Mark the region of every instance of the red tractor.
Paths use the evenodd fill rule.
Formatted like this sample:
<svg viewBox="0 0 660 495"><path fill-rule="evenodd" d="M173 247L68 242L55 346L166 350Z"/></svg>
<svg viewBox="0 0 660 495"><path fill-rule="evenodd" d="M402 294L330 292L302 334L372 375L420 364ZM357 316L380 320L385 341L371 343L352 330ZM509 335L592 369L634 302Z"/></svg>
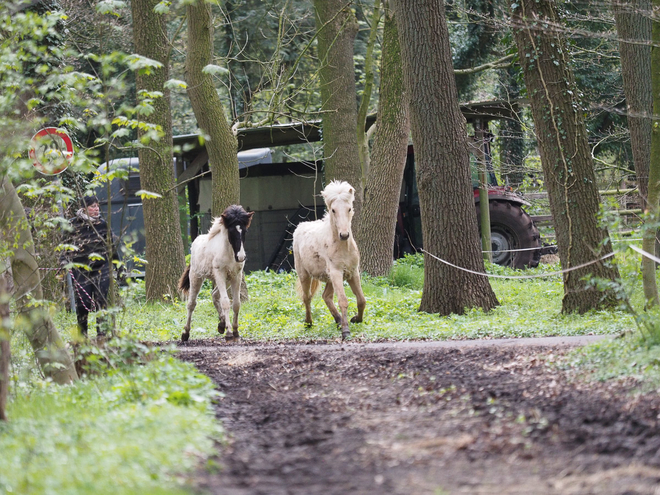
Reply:
<svg viewBox="0 0 660 495"><path fill-rule="evenodd" d="M542 254L556 252L556 248L552 246L543 247L538 229L535 225L532 218L522 207L530 205L523 198L507 187L498 185L497 180L489 160L489 153L485 153L488 173L488 191L491 233L492 259L494 263L519 269L538 266ZM414 252L422 246L421 222L414 167L414 155L411 145L404 175L404 181L397 230L397 237L394 256L399 257L404 254ZM481 228L480 198L477 175L476 160L472 160L474 194L476 214Z"/></svg>

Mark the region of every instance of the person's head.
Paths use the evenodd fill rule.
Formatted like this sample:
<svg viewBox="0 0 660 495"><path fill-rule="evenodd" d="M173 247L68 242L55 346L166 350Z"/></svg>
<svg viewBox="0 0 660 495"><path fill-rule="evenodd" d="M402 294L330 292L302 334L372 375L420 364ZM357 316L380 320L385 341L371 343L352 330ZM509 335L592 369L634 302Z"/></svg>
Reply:
<svg viewBox="0 0 660 495"><path fill-rule="evenodd" d="M85 196L83 199L83 204L85 212L89 217L94 218L99 216L100 214L99 199L95 196Z"/></svg>

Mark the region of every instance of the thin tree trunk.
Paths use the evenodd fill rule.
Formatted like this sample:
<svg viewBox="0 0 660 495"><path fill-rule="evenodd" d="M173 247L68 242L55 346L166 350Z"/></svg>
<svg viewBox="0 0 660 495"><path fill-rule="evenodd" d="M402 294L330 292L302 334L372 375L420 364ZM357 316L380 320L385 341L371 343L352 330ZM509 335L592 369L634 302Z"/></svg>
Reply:
<svg viewBox="0 0 660 495"><path fill-rule="evenodd" d="M363 187L356 131L357 125L357 97L353 56L354 52L353 44L358 30L357 20L351 10L352 4L344 0L314 0L316 23L318 34L318 51L320 62L320 85L323 117L324 174L326 183L332 180L346 180L355 188L354 221L358 226L362 209L363 195Z"/></svg>
<svg viewBox="0 0 660 495"><path fill-rule="evenodd" d="M372 157L364 192L364 205L361 223L356 233L356 238L361 254L361 270L375 276L386 275L392 267L395 233L402 180L406 161L410 125L408 113L408 103L404 85L401 55L395 19L390 11L385 16L382 47L380 95L376 131L374 137Z"/></svg>
<svg viewBox="0 0 660 495"><path fill-rule="evenodd" d="M561 23L556 13L556 4L550 0L521 0L512 11L516 41L531 106L550 205L554 221L562 268L568 269L590 262L613 252L607 229L598 225L599 197L582 110L576 98L577 89L568 63L564 40L550 27ZM614 294L608 291L604 293L589 285L588 278L597 278L615 281L618 277L618 269L609 262L602 261L564 274L564 295L561 311L582 313L594 309L613 306L617 303Z"/></svg>
<svg viewBox="0 0 660 495"><path fill-rule="evenodd" d="M420 201L422 230L425 253L425 277L420 311L443 314L462 314L469 308L478 307L488 311L499 303L486 277L476 274L485 272L478 231L470 175L466 123L460 111L445 15L445 3L441 0L418 0L414 2L393 1L401 48L405 83L409 94L412 138L415 147L416 175ZM428 253L469 271L460 270L437 260Z"/></svg>
<svg viewBox="0 0 660 495"><path fill-rule="evenodd" d="M209 165L212 175L212 216L220 216L226 207L240 202L239 173L237 151L237 141L226 118L223 106L210 74L202 72L206 66L212 63L213 29L210 9L210 5L201 0L187 5L188 29L188 50L186 60L186 80L188 87L188 93L197 122L201 130L207 138L205 145L209 155Z"/></svg>
<svg viewBox="0 0 660 495"><path fill-rule="evenodd" d="M357 116L357 138L362 180L366 187L366 181L369 173L370 159L368 134L365 132L367 115L372 93L374 76L373 62L373 52L378 30L381 15L380 4L380 0L375 0L373 10L371 29L366 51L365 60L365 84Z"/></svg>
<svg viewBox="0 0 660 495"><path fill-rule="evenodd" d="M149 73L138 73L136 77L136 91L163 92L163 97L153 99L153 113L141 117L147 122L161 127L163 134L158 140L150 139L145 148L139 149L140 177L142 189L162 195L156 199L144 198L143 203L147 259L145 283L147 301L167 300L178 295L177 286L178 280L185 268L185 262L182 239L179 226L178 201L176 195L173 163L172 132L169 91L163 85L169 78L169 42L167 37L166 20L165 16L154 12L154 8L160 0L132 0L132 6L134 42L137 53L163 64L161 68L152 68ZM148 131L138 130L138 139L143 140Z"/></svg>
<svg viewBox="0 0 660 495"><path fill-rule="evenodd" d="M15 290L14 297L17 301L17 311L25 322L25 332L44 375L51 377L54 382L61 384L68 383L78 378L73 362L46 309L36 303L27 300L28 292L36 302L43 299L39 269L33 250L34 245L22 204L13 186L8 178L4 177L0 185L0 227L3 239L16 245L11 256L11 266Z"/></svg>
<svg viewBox="0 0 660 495"><path fill-rule="evenodd" d="M10 342L11 336L10 331L11 325L9 320L10 316L10 309L9 305L10 295L13 289L13 284L10 272L9 266L7 266L4 273L0 277L0 375L0 421L7 421L6 409L8 393L10 382L9 373L10 355Z"/></svg>
<svg viewBox="0 0 660 495"><path fill-rule="evenodd" d="M643 209L646 204L651 146L653 100L651 73L651 37L652 33L651 10L651 0L612 0L618 36L623 83L627 106L627 118L634 164L638 187Z"/></svg>
<svg viewBox="0 0 660 495"><path fill-rule="evenodd" d="M650 162L646 209L648 224L652 227L643 229L643 250L649 253L655 252L658 219L660 218L659 206L660 196L660 128L657 124L652 127ZM653 112L654 117L660 115L660 23L656 19L652 24L652 38L653 46L651 54L651 69ZM656 266L655 261L642 257L642 274L644 291L647 305L651 306L659 304L656 276ZM660 9L660 0L653 0L653 7L656 12Z"/></svg>
<svg viewBox="0 0 660 495"><path fill-rule="evenodd" d="M501 121L500 126L500 132L498 138L500 145L500 170L506 184L514 188L522 186L525 177L524 162L524 146L522 125L517 114L512 118ZM517 100L520 96L520 89L517 82L517 78L514 70L510 68L504 71L506 79L502 82L506 92L500 96L510 101Z"/></svg>

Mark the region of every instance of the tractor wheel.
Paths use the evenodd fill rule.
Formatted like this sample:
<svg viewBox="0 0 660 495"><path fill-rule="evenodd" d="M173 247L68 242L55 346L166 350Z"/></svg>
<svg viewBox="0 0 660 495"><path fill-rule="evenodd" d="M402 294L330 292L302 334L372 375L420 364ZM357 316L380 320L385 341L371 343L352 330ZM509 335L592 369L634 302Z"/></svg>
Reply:
<svg viewBox="0 0 660 495"><path fill-rule="evenodd" d="M490 201L491 239L493 263L520 269L538 266L540 259L540 249L533 249L541 247L540 235L530 216L518 204L498 200ZM480 219L479 204L476 205L478 220L480 226Z"/></svg>

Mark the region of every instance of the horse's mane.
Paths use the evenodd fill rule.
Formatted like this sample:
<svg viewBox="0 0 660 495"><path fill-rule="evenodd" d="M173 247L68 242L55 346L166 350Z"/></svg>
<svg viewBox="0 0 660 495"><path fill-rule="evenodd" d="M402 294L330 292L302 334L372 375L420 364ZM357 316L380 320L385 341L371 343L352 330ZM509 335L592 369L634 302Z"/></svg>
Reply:
<svg viewBox="0 0 660 495"><path fill-rule="evenodd" d="M217 235L217 234L221 232L224 227L224 225L222 221L222 217L218 217L214 218L213 223L210 228L208 232L208 238L210 239Z"/></svg>
<svg viewBox="0 0 660 495"><path fill-rule="evenodd" d="M244 210L242 206L238 205L228 206L221 216L215 218L211 227L209 230L208 234L209 240L222 231L228 225L238 224L247 229L251 223L252 213Z"/></svg>
<svg viewBox="0 0 660 495"><path fill-rule="evenodd" d="M354 189L347 181L342 181L334 180L327 185L322 192L322 195L327 206L331 205L336 199L352 202L354 201Z"/></svg>

